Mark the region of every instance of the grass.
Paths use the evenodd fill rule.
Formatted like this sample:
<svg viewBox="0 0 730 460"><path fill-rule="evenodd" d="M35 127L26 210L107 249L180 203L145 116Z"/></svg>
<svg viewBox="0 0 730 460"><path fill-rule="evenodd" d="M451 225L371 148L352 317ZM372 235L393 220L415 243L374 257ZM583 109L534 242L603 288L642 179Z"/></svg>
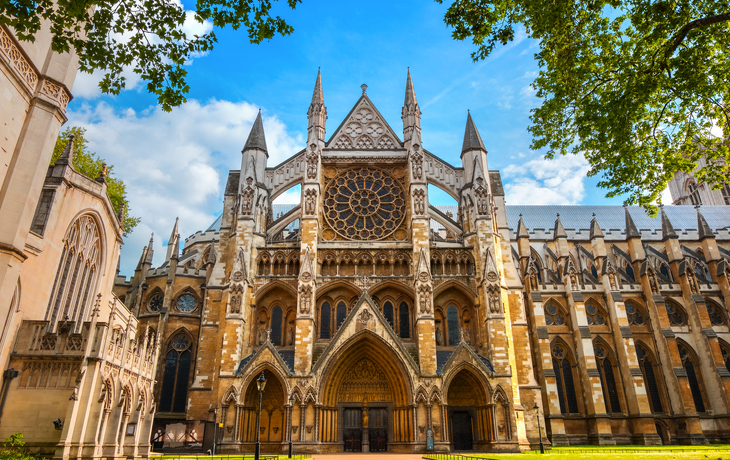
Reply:
<svg viewBox="0 0 730 460"><path fill-rule="evenodd" d="M713 445L709 446L605 446L582 446L560 447L547 450L543 456L539 451L532 451L521 454L490 454L484 453L466 454L464 456L505 460L510 457L525 455L537 460L541 457L545 457L545 460L575 460L588 458L598 460L631 460L640 458L644 460L730 460L730 445ZM450 458L435 455L425 457L437 460L460 460L455 456Z"/></svg>

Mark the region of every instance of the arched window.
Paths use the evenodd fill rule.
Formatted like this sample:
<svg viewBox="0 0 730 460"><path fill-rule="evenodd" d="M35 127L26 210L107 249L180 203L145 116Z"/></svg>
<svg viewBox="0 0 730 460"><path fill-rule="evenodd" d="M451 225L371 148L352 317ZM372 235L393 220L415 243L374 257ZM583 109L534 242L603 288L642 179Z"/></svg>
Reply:
<svg viewBox="0 0 730 460"><path fill-rule="evenodd" d="M594 326L602 326L607 324L607 319L605 315L598 306L591 302L586 304L585 310L587 317L587 321L589 325Z"/></svg>
<svg viewBox="0 0 730 460"><path fill-rule="evenodd" d="M178 311L184 313L189 313L195 311L197 308L197 302L193 294L189 292L185 292L177 298L177 300L173 303Z"/></svg>
<svg viewBox="0 0 730 460"><path fill-rule="evenodd" d="M682 361L685 370L695 406L697 412L706 412L702 394L700 381L700 377L696 371L696 364L693 359L692 354L685 345L678 343L678 347L679 355Z"/></svg>
<svg viewBox="0 0 730 460"><path fill-rule="evenodd" d="M670 301L666 301L665 303L667 314L669 318L670 324L673 326L684 326L687 324L686 315L680 306Z"/></svg>
<svg viewBox="0 0 730 460"><path fill-rule="evenodd" d="M399 307L399 329L401 338L410 338L410 329L409 308L407 302L402 302Z"/></svg>
<svg viewBox="0 0 730 460"><path fill-rule="evenodd" d="M597 269L594 263L593 265L592 263L591 268L591 273L594 278L598 279L599 276L598 275Z"/></svg>
<svg viewBox="0 0 730 460"><path fill-rule="evenodd" d="M174 337L170 343L165 362L164 373L160 395L160 401L159 412L165 412L184 413L186 408L186 404L188 384L191 361L191 342L188 336L181 333Z"/></svg>
<svg viewBox="0 0 730 460"><path fill-rule="evenodd" d="M341 301L337 304L336 313L336 326L337 330L341 326L345 319L347 315L347 311L346 304L342 301Z"/></svg>
<svg viewBox="0 0 730 460"><path fill-rule="evenodd" d="M610 413L621 413L621 408L619 398L618 389L613 368L613 363L610 361L608 349L602 343L594 343L594 355L596 360L604 396L606 410Z"/></svg>
<svg viewBox="0 0 730 460"><path fill-rule="evenodd" d="M725 182L722 187L721 189L721 193L724 200L724 204L726 205L730 205L730 184L729 184Z"/></svg>
<svg viewBox="0 0 730 460"><path fill-rule="evenodd" d="M457 308L453 305L450 305L447 309L447 321L448 343L450 345L456 345L460 342L459 329L459 320Z"/></svg>
<svg viewBox="0 0 730 460"><path fill-rule="evenodd" d="M636 283L635 273L634 272L633 268L630 263L627 263L625 267L625 271L627 275L628 281L631 283Z"/></svg>
<svg viewBox="0 0 730 460"><path fill-rule="evenodd" d="M330 322L331 308L329 303L326 301L321 305L320 312L320 339L330 339Z"/></svg>
<svg viewBox="0 0 730 460"><path fill-rule="evenodd" d="M648 353L642 346L636 345L635 347L637 356L646 386L652 411L654 413L663 413L663 406L660 394L659 387L656 376L656 369L654 364L650 358Z"/></svg>
<svg viewBox="0 0 730 460"><path fill-rule="evenodd" d="M148 311L154 313L158 312L162 309L164 298L163 293L159 291L152 294L148 301L147 306Z"/></svg>
<svg viewBox="0 0 730 460"><path fill-rule="evenodd" d="M559 326L566 325L567 321L565 316L561 309L555 304L551 302L546 306L545 311L545 317L546 325L551 326Z"/></svg>
<svg viewBox="0 0 730 460"><path fill-rule="evenodd" d="M96 281L97 268L101 255L101 244L100 235L97 225L91 216L85 215L76 220L71 226L63 243L63 249L47 310L46 318L49 322L49 327L54 330L58 321L70 321L75 323L75 331L80 331L80 323L84 320L87 308L93 296L92 287Z"/></svg>
<svg viewBox="0 0 730 460"><path fill-rule="evenodd" d="M389 323L392 326L394 326L394 317L393 306L391 302L390 301L386 301L383 308L383 313L385 318Z"/></svg>
<svg viewBox="0 0 730 460"><path fill-rule="evenodd" d="M702 204L701 198L699 192L699 187L696 182L692 180L689 183L687 187L687 191L692 205L696 206Z"/></svg>
<svg viewBox="0 0 730 460"><path fill-rule="evenodd" d="M706 300L705 304L710 321L713 326L720 326L727 325L727 319L723 312L721 308L713 302Z"/></svg>
<svg viewBox="0 0 730 460"><path fill-rule="evenodd" d="M573 376L572 366L567 357L567 349L560 343L555 345L552 350L552 357L553 367L556 377L556 384L558 389L558 393L560 409L562 414L573 413L578 413L578 407Z"/></svg>
<svg viewBox="0 0 730 460"><path fill-rule="evenodd" d="M665 278L671 282L673 281L672 274L671 276L671 271L668 266L668 265L664 263L660 263L659 266L659 271Z"/></svg>
<svg viewBox="0 0 730 460"><path fill-rule="evenodd" d="M272 310L270 327L271 329L271 336L270 336L272 344L276 346L282 346L282 327L283 313L282 309L278 304Z"/></svg>

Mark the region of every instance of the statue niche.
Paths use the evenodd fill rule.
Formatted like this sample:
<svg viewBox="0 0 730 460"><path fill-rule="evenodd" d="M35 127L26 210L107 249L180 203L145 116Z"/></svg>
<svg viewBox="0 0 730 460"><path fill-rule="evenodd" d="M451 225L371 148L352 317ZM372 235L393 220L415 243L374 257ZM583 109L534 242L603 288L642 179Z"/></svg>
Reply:
<svg viewBox="0 0 730 460"><path fill-rule="evenodd" d="M348 369L343 380L340 384L337 394L337 400L341 402L362 402L366 400L370 402L389 401L393 401L394 398L391 386L385 374L377 365L367 358L363 358Z"/></svg>

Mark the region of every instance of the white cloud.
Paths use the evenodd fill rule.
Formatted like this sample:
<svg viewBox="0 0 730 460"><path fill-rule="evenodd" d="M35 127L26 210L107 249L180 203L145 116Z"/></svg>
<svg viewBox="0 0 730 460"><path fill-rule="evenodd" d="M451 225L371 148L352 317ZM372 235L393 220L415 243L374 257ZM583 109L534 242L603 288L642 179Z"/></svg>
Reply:
<svg viewBox="0 0 730 460"><path fill-rule="evenodd" d="M142 248L148 243L149 233L155 231L155 249L167 241L176 217L180 218L180 234L183 239L198 230L206 230L222 209L222 195L229 169L240 169L241 152L259 108L247 103L212 100L205 103L191 100L168 114L156 107L138 113L131 109L120 111L102 102L94 106L86 104L76 111L68 113L69 126L80 126L86 128L89 148L114 167L114 174L125 182L132 214L141 218L142 222L126 240L122 253L122 274L130 275L136 265ZM264 127L269 155L268 165L278 164L298 151L305 144L302 134L290 134L284 124L275 117L264 116ZM160 265L164 259L165 250L156 251L154 265Z"/></svg>
<svg viewBox="0 0 730 460"><path fill-rule="evenodd" d="M523 204L576 204L582 200L585 195L584 180L589 169L588 163L583 156L569 155L559 157L553 160L548 160L543 157L523 163L510 165L502 170L505 183L506 200L510 205Z"/></svg>

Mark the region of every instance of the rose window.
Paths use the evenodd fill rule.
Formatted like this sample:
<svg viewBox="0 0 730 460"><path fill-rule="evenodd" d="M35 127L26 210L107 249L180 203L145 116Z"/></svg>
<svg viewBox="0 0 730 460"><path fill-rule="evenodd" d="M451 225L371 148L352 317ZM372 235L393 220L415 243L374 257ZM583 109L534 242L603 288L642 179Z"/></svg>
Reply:
<svg viewBox="0 0 730 460"><path fill-rule="evenodd" d="M184 294L178 299L177 304L177 309L182 312L191 312L196 309L197 305L194 297L190 294Z"/></svg>
<svg viewBox="0 0 730 460"><path fill-rule="evenodd" d="M328 185L324 196L325 217L332 228L342 237L355 240L379 240L392 234L400 225L405 217L405 194L400 184L390 175L380 170L372 168L362 168L343 172L334 178Z"/></svg>
<svg viewBox="0 0 730 460"><path fill-rule="evenodd" d="M163 303L164 298L163 295L158 293L153 296L149 302L148 306L149 310L153 312L157 312L161 310Z"/></svg>

